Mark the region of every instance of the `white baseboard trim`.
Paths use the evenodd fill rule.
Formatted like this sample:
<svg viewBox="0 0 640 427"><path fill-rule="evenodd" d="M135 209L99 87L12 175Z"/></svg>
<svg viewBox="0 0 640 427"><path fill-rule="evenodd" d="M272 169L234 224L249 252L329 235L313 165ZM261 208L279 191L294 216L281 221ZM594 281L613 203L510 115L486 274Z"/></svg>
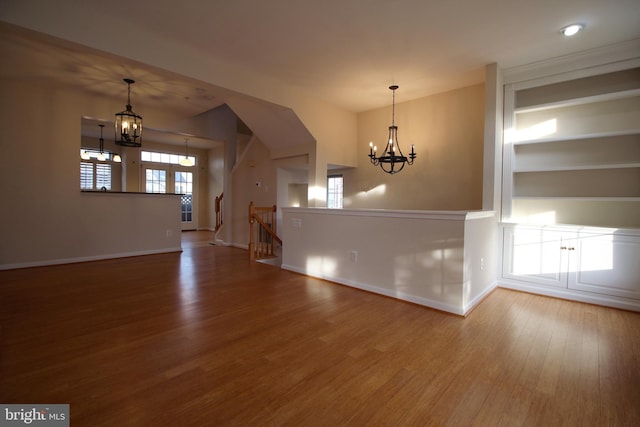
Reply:
<svg viewBox="0 0 640 427"><path fill-rule="evenodd" d="M118 253L92 256L85 257L67 258L20 263L8 264L0 264L0 270L6 270L15 269L36 267L76 263L102 260L129 257L167 253L178 252L182 252L182 247L176 247L174 248L168 248L157 250L139 251Z"/></svg>
<svg viewBox="0 0 640 427"><path fill-rule="evenodd" d="M312 277L314 277L343 285L390 297L447 312L463 316L465 313L462 308L449 304L438 301L412 295L400 292L395 292L387 289L350 280L337 277L329 277L320 275L310 274L305 270L286 264L282 264L281 268L287 270Z"/></svg>
<svg viewBox="0 0 640 427"><path fill-rule="evenodd" d="M494 290L498 287L497 281L495 281L492 283L478 295L474 298L468 303L463 305L464 315L465 317L471 311L483 300Z"/></svg>
<svg viewBox="0 0 640 427"><path fill-rule="evenodd" d="M531 284L524 282L508 281L503 279L498 282L498 287L509 289L568 300L603 306L627 310L640 312L640 300L634 300L621 298L599 294L593 294L567 289L547 287L543 285Z"/></svg>
<svg viewBox="0 0 640 427"><path fill-rule="evenodd" d="M230 246L246 250L250 249L249 248L248 244L230 243L225 245Z"/></svg>

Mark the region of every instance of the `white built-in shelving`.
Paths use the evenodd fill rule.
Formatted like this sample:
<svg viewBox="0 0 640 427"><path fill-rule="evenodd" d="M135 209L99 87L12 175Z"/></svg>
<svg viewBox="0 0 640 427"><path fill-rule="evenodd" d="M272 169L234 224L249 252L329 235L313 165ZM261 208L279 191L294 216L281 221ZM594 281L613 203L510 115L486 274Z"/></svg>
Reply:
<svg viewBox="0 0 640 427"><path fill-rule="evenodd" d="M562 70L543 64L541 69L528 68L504 86L504 143L503 148L501 233L502 239L501 286L558 297L640 311L640 177L640 58L635 50L624 53L626 57L607 62L599 60L601 54L573 57L572 65ZM589 66L577 66L588 62Z"/></svg>
<svg viewBox="0 0 640 427"><path fill-rule="evenodd" d="M579 78L538 85L533 82L507 85L505 92L505 123L503 215L503 222L547 224L572 224L611 227L640 228L640 69L637 65L626 69Z"/></svg>

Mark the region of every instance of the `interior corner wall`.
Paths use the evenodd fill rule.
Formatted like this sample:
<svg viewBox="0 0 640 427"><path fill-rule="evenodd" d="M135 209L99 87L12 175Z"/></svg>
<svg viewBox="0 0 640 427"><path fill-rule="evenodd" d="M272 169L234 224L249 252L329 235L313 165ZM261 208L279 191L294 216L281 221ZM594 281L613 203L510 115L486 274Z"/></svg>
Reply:
<svg viewBox="0 0 640 427"><path fill-rule="evenodd" d="M215 220L212 222L210 217L215 216L214 202L212 202L215 196L211 191L210 186L210 177L211 173L209 170L209 150L193 150L197 157L197 168L198 190L198 206L197 229L202 230L213 230L215 226Z"/></svg>
<svg viewBox="0 0 640 427"><path fill-rule="evenodd" d="M463 302L464 312L468 311L493 289L497 286L498 247L498 229L496 225L496 214L465 222L464 241L464 279Z"/></svg>
<svg viewBox="0 0 640 427"><path fill-rule="evenodd" d="M484 131L484 83L409 101L395 104L395 123L398 127L398 139L405 155L409 152L413 143L417 156L412 166L406 166L402 172L392 175L383 172L379 166L372 166L368 157L370 140L377 146L379 155L388 135L388 127L391 123L392 110L391 106L358 114L358 167L340 171L344 177L344 208L353 208L419 210L476 210L482 208Z"/></svg>
<svg viewBox="0 0 640 427"><path fill-rule="evenodd" d="M288 90L285 102L291 107L316 141L306 152L309 160L308 169L308 197L307 204L311 207L326 207L326 192L327 170L329 165L338 165L346 167L356 167L358 163L357 137L358 131L358 117L356 113L344 110L316 99L310 100L307 95Z"/></svg>
<svg viewBox="0 0 640 427"><path fill-rule="evenodd" d="M210 158L206 179L208 187L208 193L206 202L208 223L210 230L215 228L215 197L224 192L222 207L223 221L228 225L234 214L233 210L232 171L236 161L236 154L238 139L238 119L234 112L226 105L222 105L216 108L189 119L184 125L189 127L193 133L207 137L223 143L223 148L208 151ZM232 228L225 226L215 237L225 242L232 242Z"/></svg>
<svg viewBox="0 0 640 427"><path fill-rule="evenodd" d="M327 191L327 173L328 163L326 157L326 151L320 144L316 144L316 149L309 154L310 165L308 173L308 201L307 203L309 207L326 207L327 199L326 193Z"/></svg>
<svg viewBox="0 0 640 427"><path fill-rule="evenodd" d="M231 179L232 183L232 214L228 223L231 231L231 238L227 243L243 248L248 248L249 234L248 209L249 203L253 201L255 206L272 206L277 204L277 169L274 162L270 157L268 148L255 137L234 167ZM225 203L227 197L225 192Z"/></svg>
<svg viewBox="0 0 640 427"><path fill-rule="evenodd" d="M320 101L310 102L305 102L305 97L296 98L292 98L292 108L316 140L316 146L314 151L318 154L319 168L326 169L326 164L341 165L347 167L354 167L358 166L359 152L356 148L358 114L346 111Z"/></svg>
<svg viewBox="0 0 640 427"><path fill-rule="evenodd" d="M497 63L492 63L485 66L485 121L484 136L485 140L484 147L483 184L483 196L482 209L486 210L501 211L501 179L503 116L503 82L502 73Z"/></svg>

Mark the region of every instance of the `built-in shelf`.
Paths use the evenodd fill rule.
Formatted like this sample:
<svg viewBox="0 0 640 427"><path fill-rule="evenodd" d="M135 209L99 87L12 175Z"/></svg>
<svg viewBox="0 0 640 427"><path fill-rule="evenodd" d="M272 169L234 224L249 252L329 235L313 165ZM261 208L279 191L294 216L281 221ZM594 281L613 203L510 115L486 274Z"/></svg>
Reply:
<svg viewBox="0 0 640 427"><path fill-rule="evenodd" d="M627 62L626 66L618 63L615 71L605 71L601 73L595 72L588 76L586 72L579 72L572 78L561 78L556 74L553 83L548 83L545 77L538 79L538 85L531 81L521 89L514 94L514 105L517 110L523 110L536 107L556 104L565 104L575 102L582 102L590 99L597 100L599 96L612 97L620 96L640 88L640 62L637 58Z"/></svg>
<svg viewBox="0 0 640 427"><path fill-rule="evenodd" d="M625 168L640 167L640 134L627 135L603 136L595 138L587 138L575 139L571 144L564 141L550 141L545 143L516 145L513 150L514 160L512 167L515 173L522 172L551 171L586 170Z"/></svg>
<svg viewBox="0 0 640 427"><path fill-rule="evenodd" d="M640 168L640 163L630 163L628 164L611 164L593 165L571 166L561 166L551 167L543 166L527 168L520 168L516 167L513 173L541 172L568 171L589 170L612 169Z"/></svg>
<svg viewBox="0 0 640 427"><path fill-rule="evenodd" d="M606 197L572 196L513 196L513 199L518 200L555 200L578 201L589 201L606 202L610 201L625 202L640 202L640 197Z"/></svg>
<svg viewBox="0 0 640 427"><path fill-rule="evenodd" d="M518 90L513 85L505 87L505 144L503 221L566 223L598 226L623 225L632 228L640 228L640 68L634 63L627 69L606 74L571 79L569 74L567 80L539 86L528 84L526 88Z"/></svg>
<svg viewBox="0 0 640 427"><path fill-rule="evenodd" d="M601 169L591 169L533 172L514 172L514 196L570 197L640 197L640 168L613 168Z"/></svg>
<svg viewBox="0 0 640 427"><path fill-rule="evenodd" d="M609 227L631 229L640 229L638 222L640 215L640 197L533 197L512 197L512 214L504 221L526 224L570 224L594 227Z"/></svg>
<svg viewBox="0 0 640 427"><path fill-rule="evenodd" d="M640 125L640 96L615 98L600 102L579 104L568 107L551 108L523 113L514 113L511 140L519 142L540 140L544 141L581 138L596 136L616 135L622 132L631 133L637 132Z"/></svg>
<svg viewBox="0 0 640 427"><path fill-rule="evenodd" d="M503 148L502 259L501 281L517 289L640 311L640 271L638 264L640 253L640 56L622 60L615 63L566 72L550 73L545 76L505 85L504 112L505 143Z"/></svg>
<svg viewBox="0 0 640 427"><path fill-rule="evenodd" d="M578 140L582 140L602 138L610 137L612 138L633 135L640 137L640 128L634 128L614 131L587 133L580 133L562 136L553 136L525 139L518 139L510 141L512 145L518 145L541 144L553 142L565 142L570 143Z"/></svg>
<svg viewBox="0 0 640 427"><path fill-rule="evenodd" d="M627 90L616 92L600 94L596 95L562 100L536 105L516 108L514 113L521 114L535 112L551 109L570 107L585 104L589 104L608 101L640 96L640 88Z"/></svg>

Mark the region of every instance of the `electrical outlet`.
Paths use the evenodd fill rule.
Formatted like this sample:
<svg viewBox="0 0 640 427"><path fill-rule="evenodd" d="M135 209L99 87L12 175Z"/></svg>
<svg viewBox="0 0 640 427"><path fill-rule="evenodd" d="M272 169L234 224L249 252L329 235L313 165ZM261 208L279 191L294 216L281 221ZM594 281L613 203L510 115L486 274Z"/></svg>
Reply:
<svg viewBox="0 0 640 427"><path fill-rule="evenodd" d="M350 261L354 263L356 263L358 258L358 252L356 251L351 251L350 254Z"/></svg>
<svg viewBox="0 0 640 427"><path fill-rule="evenodd" d="M302 227L302 220L298 218L292 218L291 223L292 227L294 228L298 228L298 229Z"/></svg>
<svg viewBox="0 0 640 427"><path fill-rule="evenodd" d="M481 258L480 261L480 269L483 270L484 270L484 258Z"/></svg>

